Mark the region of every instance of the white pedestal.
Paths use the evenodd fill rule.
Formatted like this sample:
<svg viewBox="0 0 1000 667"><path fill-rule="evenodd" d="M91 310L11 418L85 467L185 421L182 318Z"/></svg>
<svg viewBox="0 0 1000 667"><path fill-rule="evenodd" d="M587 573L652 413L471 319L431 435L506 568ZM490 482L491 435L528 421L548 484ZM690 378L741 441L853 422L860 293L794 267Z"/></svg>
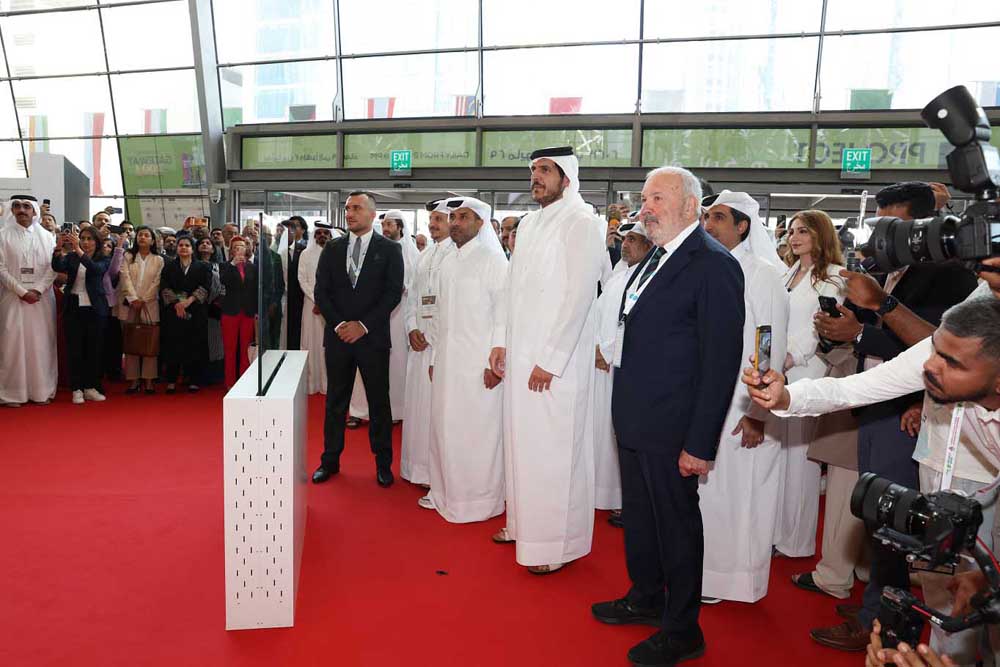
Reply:
<svg viewBox="0 0 1000 667"><path fill-rule="evenodd" d="M307 351L270 351L253 363L224 399L224 442L226 630L278 627L293 626L306 518L306 483L307 398L305 390ZM264 363L266 378L284 353L285 357L264 397L257 397L257 363Z"/></svg>

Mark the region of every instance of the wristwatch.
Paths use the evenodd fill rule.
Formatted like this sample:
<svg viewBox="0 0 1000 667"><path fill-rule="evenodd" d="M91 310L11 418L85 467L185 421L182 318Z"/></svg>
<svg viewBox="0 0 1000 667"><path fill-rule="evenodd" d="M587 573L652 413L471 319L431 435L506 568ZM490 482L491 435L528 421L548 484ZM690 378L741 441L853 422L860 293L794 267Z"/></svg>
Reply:
<svg viewBox="0 0 1000 667"><path fill-rule="evenodd" d="M886 295L879 307L876 311L878 315L883 317L894 310L899 304L898 299L891 295Z"/></svg>

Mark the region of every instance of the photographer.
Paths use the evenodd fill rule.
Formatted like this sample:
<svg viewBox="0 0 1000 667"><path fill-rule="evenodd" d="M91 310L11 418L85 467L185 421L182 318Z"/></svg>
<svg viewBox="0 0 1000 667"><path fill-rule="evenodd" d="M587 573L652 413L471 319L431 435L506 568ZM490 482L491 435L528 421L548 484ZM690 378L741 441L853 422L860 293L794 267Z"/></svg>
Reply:
<svg viewBox="0 0 1000 667"><path fill-rule="evenodd" d="M984 272L981 276L987 282L962 303L946 312L934 336L903 352L894 359L864 373L841 379L804 380L785 387L784 377L771 370L763 378L764 387L759 389L760 375L749 368L743 374L753 400L780 415L815 415L851 407L858 407L893 399L921 389L926 389L921 435L915 457L919 457L921 490L926 491L950 488L963 491L983 503L983 527L979 534L988 547L992 545L993 497L978 493L996 476L1000 461L1000 300L1000 275ZM956 664L973 664L978 644L977 632L969 631L948 635L934 628L931 646L954 657ZM944 578L928 574L923 579L925 600L929 606L948 612L951 602ZM953 413L957 408L965 411L954 464L945 465ZM991 477L973 480L973 471L978 468ZM983 261L987 265L1000 266L1000 257ZM967 409L957 407L964 402L971 404Z"/></svg>

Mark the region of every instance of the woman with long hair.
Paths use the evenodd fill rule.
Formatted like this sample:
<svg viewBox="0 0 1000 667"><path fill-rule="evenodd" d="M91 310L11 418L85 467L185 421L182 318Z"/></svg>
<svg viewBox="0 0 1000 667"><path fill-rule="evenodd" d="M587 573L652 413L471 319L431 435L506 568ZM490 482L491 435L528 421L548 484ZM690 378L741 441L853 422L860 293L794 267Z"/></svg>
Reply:
<svg viewBox="0 0 1000 667"><path fill-rule="evenodd" d="M789 313L786 358L783 365L789 382L804 378L820 378L827 374L829 367L824 359L817 355L818 338L812 318L820 308L818 296L834 297L839 303L843 301L844 280L838 274L844 269L840 243L832 221L826 213L818 210L806 210L796 214L789 223L788 244L795 261L783 277L789 295ZM816 418L793 418L784 420L785 432L781 459L784 486L775 529L774 542L779 552L792 557L812 556L815 552L820 486L820 464L807 459L807 450L815 434Z"/></svg>
<svg viewBox="0 0 1000 667"><path fill-rule="evenodd" d="M104 286L104 276L111 261L104 255L100 237L91 226L78 233L61 234L53 255L52 270L68 275L64 303L64 319L73 403L80 404L88 401L104 401L105 397L98 389L101 377L102 343L105 320L109 309Z"/></svg>
<svg viewBox="0 0 1000 667"><path fill-rule="evenodd" d="M189 392L197 392L200 388L199 383L207 357L207 313L206 304L211 286L212 271L210 265L194 258L194 242L190 235L180 235L176 243L176 258L165 264L160 280L161 298L164 308L161 321L161 354L165 359L166 393L174 393L180 374L187 381Z"/></svg>
<svg viewBox="0 0 1000 667"><path fill-rule="evenodd" d="M232 387L249 366L248 346L254 338L255 322L258 311L257 286L258 277L255 265L247 261L247 244L241 237L235 236L230 243L231 260L220 267L220 276L225 292L222 302L222 313L221 324L225 353L225 380L227 388Z"/></svg>
<svg viewBox="0 0 1000 667"><path fill-rule="evenodd" d="M212 271L212 280L207 303L208 347L208 363L205 370L205 375L202 379L204 384L209 384L221 381L223 376L223 370L224 350L221 325L221 301L226 292L221 282L220 266L217 261L216 248L212 241L208 236L197 241L197 251L198 259L210 264Z"/></svg>
<svg viewBox="0 0 1000 667"><path fill-rule="evenodd" d="M141 225L135 232L133 244L126 252L125 262L120 274L117 316L122 323L139 322L158 324L160 320L159 296L161 275L165 262L158 252L153 229ZM154 381L158 374L158 356L144 357L134 355L125 355L125 376L130 385L125 393L134 394L140 390L140 382L145 382L145 394L155 394Z"/></svg>

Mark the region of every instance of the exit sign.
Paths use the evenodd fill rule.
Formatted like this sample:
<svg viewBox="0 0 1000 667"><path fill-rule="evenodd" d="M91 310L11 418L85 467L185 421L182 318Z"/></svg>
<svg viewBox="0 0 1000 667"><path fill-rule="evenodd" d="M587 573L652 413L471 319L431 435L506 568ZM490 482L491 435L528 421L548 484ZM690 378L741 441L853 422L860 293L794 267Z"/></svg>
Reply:
<svg viewBox="0 0 1000 667"><path fill-rule="evenodd" d="M870 178L871 172L871 154L872 152L870 148L844 148L842 154L842 162L841 177L851 179L866 179Z"/></svg>
<svg viewBox="0 0 1000 667"><path fill-rule="evenodd" d="M412 161L412 154L410 150L392 150L390 153L390 176L407 176L411 175Z"/></svg>

